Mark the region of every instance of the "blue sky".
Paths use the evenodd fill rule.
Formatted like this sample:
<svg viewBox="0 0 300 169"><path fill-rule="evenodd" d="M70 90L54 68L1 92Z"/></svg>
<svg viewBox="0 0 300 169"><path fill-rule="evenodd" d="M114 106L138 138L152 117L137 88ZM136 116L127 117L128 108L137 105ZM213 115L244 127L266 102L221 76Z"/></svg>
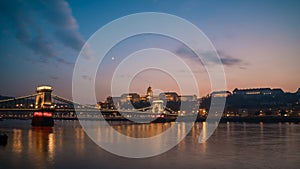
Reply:
<svg viewBox="0 0 300 169"><path fill-rule="evenodd" d="M33 1L3 0L0 4L0 29L1 33L0 44L0 66L1 72L0 95L6 95L19 96L33 93L37 85L42 84L52 85L58 94L65 97L71 98L72 75L74 64L81 48L84 43L93 33L106 24L123 16L139 12L160 12L169 13L186 19L200 28L214 44L224 63L228 89L232 90L236 87L240 88L261 87L279 87L291 92L296 91L300 83L300 77L298 76L300 59L300 2L295 0L281 1L272 0L248 1L236 1L232 0L224 1L188 1L170 1L166 0L140 1L85 1L81 0L75 1ZM180 44L169 39L155 36L143 36L130 39L119 45L108 54L107 60L98 71L102 72L111 73L117 64L130 53L136 50L149 47L159 47L167 49L177 54L182 49ZM148 84L166 91L168 86L161 85L149 72L141 76L149 76L149 80L140 82L137 78L132 87L133 91L143 93ZM101 79L109 78L109 76L99 75L97 82L97 94L101 100L106 97L108 84L103 83ZM203 84L201 96L210 92L209 84ZM202 81L208 81L205 75L200 74L196 76ZM176 85L170 85L170 91L177 90ZM116 57L115 61L111 63L111 57ZM186 55L187 62L191 59Z"/></svg>

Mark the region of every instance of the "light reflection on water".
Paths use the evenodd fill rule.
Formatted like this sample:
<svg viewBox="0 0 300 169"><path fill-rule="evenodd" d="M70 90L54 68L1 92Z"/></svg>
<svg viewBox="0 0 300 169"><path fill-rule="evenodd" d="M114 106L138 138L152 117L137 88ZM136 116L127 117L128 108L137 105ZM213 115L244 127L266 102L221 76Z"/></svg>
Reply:
<svg viewBox="0 0 300 169"><path fill-rule="evenodd" d="M6 132L9 137L7 146L0 146L0 168L91 168L123 168L127 169L138 168L171 168L175 169L184 168L288 168L298 168L300 165L300 124L279 123L269 124L261 123L257 124L239 123L228 123L220 124L214 134L205 143L199 144L198 139L200 135L200 131L203 131L202 137L206 137L207 123L196 123L186 138L170 151L155 157L143 159L130 159L116 156L105 151L91 141L80 126L78 121L55 121L55 126L52 128L31 128L30 121L16 120L5 120L0 122L0 131ZM170 127L173 123L132 124L121 122L112 122L111 125L118 131L123 134L133 137L150 137L158 134L164 131ZM185 126L182 122L178 127L178 135L184 134L185 130ZM95 130L99 132L104 131L95 126ZM104 130L108 136L110 132ZM106 140L111 142L117 140Z"/></svg>

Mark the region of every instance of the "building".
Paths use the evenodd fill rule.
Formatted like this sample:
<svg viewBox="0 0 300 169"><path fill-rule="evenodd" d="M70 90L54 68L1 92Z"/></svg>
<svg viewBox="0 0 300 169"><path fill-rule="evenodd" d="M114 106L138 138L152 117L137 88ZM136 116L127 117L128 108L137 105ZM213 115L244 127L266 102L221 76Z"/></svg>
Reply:
<svg viewBox="0 0 300 169"><path fill-rule="evenodd" d="M150 85L147 89L146 94L145 96L141 96L140 99L140 101L148 101L148 102L152 100L153 100L153 93L152 88Z"/></svg>
<svg viewBox="0 0 300 169"><path fill-rule="evenodd" d="M124 103L130 101L134 103L136 103L140 101L140 95L136 93L127 93L129 94L126 93L124 94L122 94L121 97L121 103Z"/></svg>
<svg viewBox="0 0 300 169"><path fill-rule="evenodd" d="M147 96L148 98L148 96L152 97L153 95L152 87L150 85L147 89L146 97Z"/></svg>
<svg viewBox="0 0 300 169"><path fill-rule="evenodd" d="M271 93L274 95L280 95L284 94L284 91L282 89L278 88L273 88L275 89L272 89Z"/></svg>
<svg viewBox="0 0 300 169"><path fill-rule="evenodd" d="M231 92L229 91L216 91L211 93L211 97L227 97L231 95Z"/></svg>
<svg viewBox="0 0 300 169"><path fill-rule="evenodd" d="M168 102L179 102L180 100L180 98L176 92L163 92L165 93L160 93L159 95L159 99L162 100L166 100Z"/></svg>
<svg viewBox="0 0 300 169"><path fill-rule="evenodd" d="M197 101L197 96L195 95L183 95L179 97L180 99L180 101L185 102L190 102Z"/></svg>
<svg viewBox="0 0 300 169"><path fill-rule="evenodd" d="M264 94L262 95L271 94L271 91L273 91L269 88L261 88L245 89L237 89L237 88L233 90L233 94L236 95L259 95Z"/></svg>
<svg viewBox="0 0 300 169"><path fill-rule="evenodd" d="M245 89L237 89L237 88L233 90L233 94L236 95L277 95L284 94L283 90L279 88L272 89L270 88L261 88Z"/></svg>

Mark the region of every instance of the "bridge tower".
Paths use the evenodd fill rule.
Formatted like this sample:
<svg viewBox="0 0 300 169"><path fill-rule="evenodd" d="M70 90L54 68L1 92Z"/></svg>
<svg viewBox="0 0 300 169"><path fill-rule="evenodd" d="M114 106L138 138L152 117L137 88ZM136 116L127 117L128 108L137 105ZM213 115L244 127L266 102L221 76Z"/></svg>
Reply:
<svg viewBox="0 0 300 169"><path fill-rule="evenodd" d="M163 113L164 111L164 109L163 100L154 100L152 103L152 113Z"/></svg>
<svg viewBox="0 0 300 169"><path fill-rule="evenodd" d="M52 102L51 97L52 87L50 86L40 86L36 88L38 89L36 91L37 95L36 97L35 108L37 109L47 109L51 108Z"/></svg>
<svg viewBox="0 0 300 169"><path fill-rule="evenodd" d="M52 103L51 92L53 91L51 86L38 86L36 92L37 93L35 105L35 109L37 109L38 110L34 112L32 122L32 126L51 126L51 128L54 124L52 107Z"/></svg>

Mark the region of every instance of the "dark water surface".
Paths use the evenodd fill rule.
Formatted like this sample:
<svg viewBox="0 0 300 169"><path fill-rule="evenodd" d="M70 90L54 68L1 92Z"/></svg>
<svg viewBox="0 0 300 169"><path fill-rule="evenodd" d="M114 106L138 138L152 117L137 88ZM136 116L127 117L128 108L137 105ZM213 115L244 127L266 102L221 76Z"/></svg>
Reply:
<svg viewBox="0 0 300 169"><path fill-rule="evenodd" d="M30 125L30 120L5 120L0 122L0 131L6 132L9 138L7 146L0 146L0 168L6 169L15 168L32 168L36 169L49 168L83 168L87 169L92 168L122 168L126 169L143 168L147 169L156 168L188 169L201 168L247 168L251 169L258 168L300 168L300 124L287 123L259 124L237 123L222 123L206 143L199 144L198 139L200 132L205 124L201 123L196 123L192 130L184 140L174 148L167 152L158 156L142 159L131 159L114 155L102 149L93 142L85 133L78 121L55 121L55 126L52 128L32 128ZM146 137L151 136L154 131L162 131L172 125L171 123L139 124L124 124L124 122L114 122L114 127L118 129L122 134L134 135L134 137Z"/></svg>

